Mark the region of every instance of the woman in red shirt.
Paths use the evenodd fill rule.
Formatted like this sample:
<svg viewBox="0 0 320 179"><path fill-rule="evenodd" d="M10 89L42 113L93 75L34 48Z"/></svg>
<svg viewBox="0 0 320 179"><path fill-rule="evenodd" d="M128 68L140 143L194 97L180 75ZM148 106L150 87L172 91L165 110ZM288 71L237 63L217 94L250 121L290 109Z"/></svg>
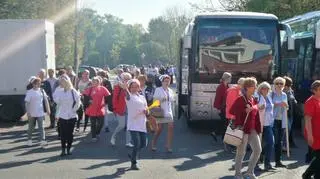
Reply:
<svg viewBox="0 0 320 179"><path fill-rule="evenodd" d="M242 166L242 162L246 152L247 144L249 143L253 152L252 152L247 172L245 175L250 178L256 178L254 173L254 169L259 159L261 151L262 151L261 146L261 142L259 136L261 132L261 127L259 115L259 111L257 103L253 96L256 89L257 82L255 78L246 78L243 85L244 91L244 95L237 98L230 110L230 113L235 116L234 127L242 127L244 132L243 140L241 145L237 147L237 151L235 161L235 179L242 178L241 172ZM246 124L245 121L246 117L247 119Z"/></svg>
<svg viewBox="0 0 320 179"><path fill-rule="evenodd" d="M99 137L100 132L103 126L104 116L106 111L105 110L105 97L109 96L110 92L105 87L101 86L102 79L99 77L94 77L92 81L92 87L89 88L84 91L83 94L91 97L91 102L87 109L86 108L85 114L89 116L90 117L91 125L92 140L97 142L97 137Z"/></svg>
<svg viewBox="0 0 320 179"><path fill-rule="evenodd" d="M111 137L111 138L110 142L113 147L116 143L116 138L118 133L123 130L126 126L127 111L125 97L126 99L126 90L127 92L126 85L127 83L132 77L130 73L125 72L120 75L119 83L114 86L113 97L112 101L113 103L113 112L115 115L118 122L118 124ZM126 131L126 146L129 147L133 147L132 143L131 142L131 136L129 131Z"/></svg>
<svg viewBox="0 0 320 179"><path fill-rule="evenodd" d="M225 127L224 131L226 130L228 123L228 122L226 119L226 103L227 91L231 82L232 75L230 73L226 72L224 72L221 79L221 83L219 85L216 90L216 95L214 101L214 108L215 108L219 111L219 115L222 121L223 120L225 122L224 129ZM215 141L217 141L216 134L217 133L213 132L211 134ZM223 134L222 138L224 136Z"/></svg>
<svg viewBox="0 0 320 179"><path fill-rule="evenodd" d="M316 179L320 178L320 129L319 131L320 123L320 80L317 80L311 84L311 89L314 95L309 98L305 103L304 109L305 127L305 138L307 139L308 145L312 148L313 152L314 158L305 172L302 177L304 179L311 179L312 175Z"/></svg>

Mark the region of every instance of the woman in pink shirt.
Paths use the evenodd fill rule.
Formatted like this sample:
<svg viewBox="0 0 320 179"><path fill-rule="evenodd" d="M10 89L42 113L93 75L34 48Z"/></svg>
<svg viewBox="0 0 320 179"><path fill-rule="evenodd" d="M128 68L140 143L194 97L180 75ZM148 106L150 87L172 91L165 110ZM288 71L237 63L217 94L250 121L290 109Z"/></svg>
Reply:
<svg viewBox="0 0 320 179"><path fill-rule="evenodd" d="M246 78L240 78L237 83L238 84L232 87L227 90L226 105L226 118L229 120L234 120L235 118L235 116L230 113L230 111L231 107L237 98L242 95L241 89L243 88L243 83L245 79Z"/></svg>
<svg viewBox="0 0 320 179"><path fill-rule="evenodd" d="M238 97L242 95L242 93L241 91L243 87L243 85L245 78L240 78L237 83L238 84L234 86L228 89L227 88L226 103L226 120L227 118L225 125L228 126L230 121L235 119L235 117L234 115L230 113L231 106L232 106ZM230 145L224 144L224 147L225 151L229 151L234 152L235 150L235 148L234 147Z"/></svg>
<svg viewBox="0 0 320 179"><path fill-rule="evenodd" d="M99 137L100 132L103 126L104 117L105 113L105 102L104 98L110 95L110 92L104 87L100 85L102 81L103 80L99 77L94 77L92 81L92 87L89 88L84 91L83 94L91 97L90 104L84 113L90 117L91 125L92 140L97 142L97 137Z"/></svg>

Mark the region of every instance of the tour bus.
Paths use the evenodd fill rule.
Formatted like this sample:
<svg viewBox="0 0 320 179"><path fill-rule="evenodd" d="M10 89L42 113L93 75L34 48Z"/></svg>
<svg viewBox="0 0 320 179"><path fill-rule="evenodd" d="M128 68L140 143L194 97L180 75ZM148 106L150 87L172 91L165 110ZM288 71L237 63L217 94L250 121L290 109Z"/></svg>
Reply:
<svg viewBox="0 0 320 179"><path fill-rule="evenodd" d="M314 11L316 12L311 12L301 15L283 21L281 22L287 24L291 27L295 45L295 50L290 52L286 51L287 41L285 32L281 33L282 49L282 65L281 72L283 75L287 75L294 79L294 88L296 97L299 103L303 103L311 95L310 88L311 82L315 79L319 79L320 75L320 11Z"/></svg>
<svg viewBox="0 0 320 179"><path fill-rule="evenodd" d="M277 17L271 14L244 12L217 12L210 14L205 14L197 15L187 26L182 36L180 43L180 58L178 64L178 94L179 118L183 113L186 116L188 125L198 121L209 120L214 120L218 127L222 121L220 120L219 113L213 106L216 91L223 73L229 71L232 75L232 83L235 84L240 77L254 76L259 81L271 81L273 77L279 74L280 62L280 31L284 30L288 34L287 39L289 43L288 50L294 50L294 42L290 35L291 31L290 26L280 23Z"/></svg>

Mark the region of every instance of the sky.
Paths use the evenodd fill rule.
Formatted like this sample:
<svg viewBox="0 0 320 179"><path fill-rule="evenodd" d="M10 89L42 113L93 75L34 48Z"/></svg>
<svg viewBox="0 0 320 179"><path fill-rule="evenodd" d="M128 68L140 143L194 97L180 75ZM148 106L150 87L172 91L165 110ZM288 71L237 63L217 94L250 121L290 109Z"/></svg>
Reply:
<svg viewBox="0 0 320 179"><path fill-rule="evenodd" d="M142 24L146 28L150 19L161 15L164 13L165 9L174 6L180 6L190 10L189 2L193 3L196 2L201 2L201 0L82 0L87 2L87 4L83 5L91 8L97 10L99 14L103 14L108 13L114 15L123 19L125 24L133 24L137 23ZM212 1L218 1L214 0Z"/></svg>

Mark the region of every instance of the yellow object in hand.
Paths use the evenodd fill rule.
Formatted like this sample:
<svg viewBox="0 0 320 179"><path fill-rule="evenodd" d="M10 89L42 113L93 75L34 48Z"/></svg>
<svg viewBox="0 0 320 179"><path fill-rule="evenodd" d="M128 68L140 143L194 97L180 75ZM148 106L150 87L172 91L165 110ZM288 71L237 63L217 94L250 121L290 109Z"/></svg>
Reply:
<svg viewBox="0 0 320 179"><path fill-rule="evenodd" d="M153 101L153 103L148 107L148 111L149 110L153 108L161 106L160 105L160 101L158 100L157 100Z"/></svg>

